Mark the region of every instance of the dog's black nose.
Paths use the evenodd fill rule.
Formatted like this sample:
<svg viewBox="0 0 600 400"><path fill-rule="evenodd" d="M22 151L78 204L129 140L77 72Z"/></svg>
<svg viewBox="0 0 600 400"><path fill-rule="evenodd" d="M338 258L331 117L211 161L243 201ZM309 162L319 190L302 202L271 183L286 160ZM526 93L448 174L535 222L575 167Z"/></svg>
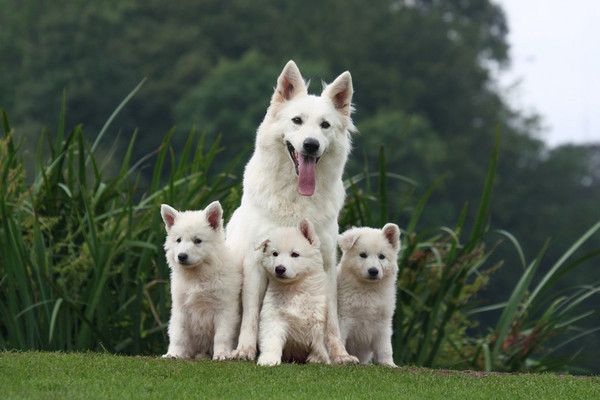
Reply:
<svg viewBox="0 0 600 400"><path fill-rule="evenodd" d="M185 253L179 253L177 257L180 262L184 262L188 259L188 255Z"/></svg>
<svg viewBox="0 0 600 400"><path fill-rule="evenodd" d="M275 267L275 271L276 275L281 276L283 276L285 274L286 270L285 266L279 265Z"/></svg>
<svg viewBox="0 0 600 400"><path fill-rule="evenodd" d="M313 138L308 138L304 140L303 144L303 148L306 153L310 155L314 155L319 149L320 146L319 141Z"/></svg>
<svg viewBox="0 0 600 400"><path fill-rule="evenodd" d="M370 277L374 277L373 278L378 276L379 272L377 268L376 268L373 267L368 269L368 273Z"/></svg>

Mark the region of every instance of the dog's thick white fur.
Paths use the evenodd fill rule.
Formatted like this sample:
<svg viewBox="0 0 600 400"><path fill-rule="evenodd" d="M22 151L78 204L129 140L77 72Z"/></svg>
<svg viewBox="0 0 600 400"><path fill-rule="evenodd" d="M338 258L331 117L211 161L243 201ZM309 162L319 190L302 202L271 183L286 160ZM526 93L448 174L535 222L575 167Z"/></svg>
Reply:
<svg viewBox="0 0 600 400"><path fill-rule="evenodd" d="M270 366L281 364L282 356L285 360L324 363L330 363L325 341L325 334L327 315L327 276L324 271L322 257L319 249L320 243L310 222L302 220L298 228L279 228L272 232L257 248L259 263L267 273L268 277L267 289L260 314L259 343L260 354L257 365Z"/></svg>
<svg viewBox="0 0 600 400"><path fill-rule="evenodd" d="M171 292L172 300L171 315L168 328L169 341L168 352L162 357L171 358L206 358L211 357L216 360L226 360L234 348L240 320L240 303L239 299L242 280L241 270L235 268L225 244L221 205L217 202L213 202L203 211L188 211L180 212L165 204L161 205L161 214L165 224L167 236L164 246L168 264L171 269Z"/></svg>
<svg viewBox="0 0 600 400"><path fill-rule="evenodd" d="M365 364L373 360L379 364L394 367L391 339L392 333L392 322L396 301L397 258L400 247L400 233L397 225L388 223L381 230L370 228L353 228L340 235L338 242L343 252L338 271L338 306L342 339L349 353L358 357L360 363Z"/></svg>
<svg viewBox="0 0 600 400"><path fill-rule="evenodd" d="M234 213L227 227L227 243L234 252L234 262L243 266L244 276L242 294L243 315L235 358L254 360L256 355L259 313L267 282L265 270L257 266L254 257L254 246L272 230L281 226L296 226L305 217L313 223L320 241L325 271L328 275L328 315L337 315L336 288L336 243L338 232L337 218L345 197L342 174L350 149L350 133L355 129L351 119L353 87L350 72L344 72L324 88L320 96L308 95L306 85L295 63L291 61L286 64L279 78L266 115L257 132L255 150L245 169L241 205ZM337 363L358 362L356 358L348 355L340 339L338 318L328 318L327 341L332 361Z"/></svg>

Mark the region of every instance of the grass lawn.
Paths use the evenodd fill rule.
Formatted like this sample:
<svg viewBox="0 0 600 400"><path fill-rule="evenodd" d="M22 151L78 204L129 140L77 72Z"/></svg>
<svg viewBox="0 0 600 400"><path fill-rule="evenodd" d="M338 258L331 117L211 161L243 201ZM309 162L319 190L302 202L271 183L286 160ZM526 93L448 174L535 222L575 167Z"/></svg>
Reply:
<svg viewBox="0 0 600 400"><path fill-rule="evenodd" d="M129 357L95 353L77 353L73 354L30 352L22 353L0 352L0 399L23 398L69 398L171 398L308 398L314 400L325 398L422 398L541 399L600 399L600 377L578 377L547 374L487 374L472 372L459 372L409 368L391 369L373 366L335 366L289 365L273 368L262 368L248 362L232 362L220 363L208 361L196 362L176 361L145 357Z"/></svg>

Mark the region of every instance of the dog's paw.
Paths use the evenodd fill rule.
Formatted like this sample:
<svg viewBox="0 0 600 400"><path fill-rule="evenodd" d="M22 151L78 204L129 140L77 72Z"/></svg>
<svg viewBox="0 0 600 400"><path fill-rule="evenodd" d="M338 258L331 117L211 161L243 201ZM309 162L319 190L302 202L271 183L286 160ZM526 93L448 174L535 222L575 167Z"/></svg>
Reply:
<svg viewBox="0 0 600 400"><path fill-rule="evenodd" d="M384 361L378 362L379 365L391 368L395 368L399 367L392 361L394 360L388 360Z"/></svg>
<svg viewBox="0 0 600 400"><path fill-rule="evenodd" d="M280 365L281 363L281 357L265 354L261 354L261 355L258 360L257 365L262 366L273 366Z"/></svg>
<svg viewBox="0 0 600 400"><path fill-rule="evenodd" d="M230 359L239 360L243 360L252 361L256 359L256 347L245 346L240 348L239 348L231 352Z"/></svg>
<svg viewBox="0 0 600 400"><path fill-rule="evenodd" d="M229 352L223 351L225 352L219 352L214 354L212 358L213 361L224 361L232 359L231 353Z"/></svg>
<svg viewBox="0 0 600 400"><path fill-rule="evenodd" d="M322 355L317 353L310 353L307 358L306 361L309 363L314 363L329 364L331 363L329 358L326 354Z"/></svg>
<svg viewBox="0 0 600 400"><path fill-rule="evenodd" d="M333 363L336 364L358 364L359 362L358 358L347 353L345 354L340 354L333 357Z"/></svg>

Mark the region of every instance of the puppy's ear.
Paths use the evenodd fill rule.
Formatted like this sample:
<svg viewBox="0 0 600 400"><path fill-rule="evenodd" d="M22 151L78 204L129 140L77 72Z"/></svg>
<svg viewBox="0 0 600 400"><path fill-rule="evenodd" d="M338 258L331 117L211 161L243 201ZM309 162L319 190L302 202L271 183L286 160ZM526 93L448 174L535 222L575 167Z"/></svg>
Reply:
<svg viewBox="0 0 600 400"><path fill-rule="evenodd" d="M391 244L395 251L398 251L400 247L400 231L398 225L391 223L387 223L382 229L383 234L387 241Z"/></svg>
<svg viewBox="0 0 600 400"><path fill-rule="evenodd" d="M271 105L280 104L291 99L300 94L307 94L307 89L305 83L297 66L294 61L290 60L285 66L278 78L276 87L271 100Z"/></svg>
<svg viewBox="0 0 600 400"><path fill-rule="evenodd" d="M262 251L262 253L266 253L269 245L270 243L270 239L265 239L259 243L255 248L255 250L259 251L258 250Z"/></svg>
<svg viewBox="0 0 600 400"><path fill-rule="evenodd" d="M359 236L357 232L356 232L352 229L351 229L338 236L338 244L342 250L343 251L345 252L349 250L353 247Z"/></svg>
<svg viewBox="0 0 600 400"><path fill-rule="evenodd" d="M341 74L330 84L325 87L321 96L329 97L336 109L344 116L349 116L353 110L351 102L352 101L353 91L352 78L350 72L346 71Z"/></svg>
<svg viewBox="0 0 600 400"><path fill-rule="evenodd" d="M164 221L166 230L169 231L172 226L174 225L176 218L179 213L177 210L170 206L166 204L161 204L161 214L163 221Z"/></svg>
<svg viewBox="0 0 600 400"><path fill-rule="evenodd" d="M213 201L215 202L210 203L205 212L207 221L213 230L218 230L223 226L222 213L223 215L222 207L218 201Z"/></svg>
<svg viewBox="0 0 600 400"><path fill-rule="evenodd" d="M320 245L320 242L317 235L311 222L305 219L304 219L299 223L299 228L302 234L312 246L317 247Z"/></svg>

